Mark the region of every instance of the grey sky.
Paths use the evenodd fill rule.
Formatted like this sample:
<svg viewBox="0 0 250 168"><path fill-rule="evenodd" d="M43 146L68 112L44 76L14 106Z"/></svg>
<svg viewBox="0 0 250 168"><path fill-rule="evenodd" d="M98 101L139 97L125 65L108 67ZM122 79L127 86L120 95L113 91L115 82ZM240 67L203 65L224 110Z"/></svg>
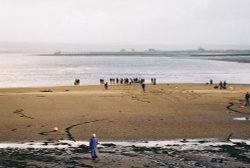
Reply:
<svg viewBox="0 0 250 168"><path fill-rule="evenodd" d="M141 46L145 45L160 46L182 45L203 46L208 44L215 45L250 45L250 9L250 0L0 0L0 41L18 42L22 41L27 42L50 42L71 43L92 44L119 45Z"/></svg>

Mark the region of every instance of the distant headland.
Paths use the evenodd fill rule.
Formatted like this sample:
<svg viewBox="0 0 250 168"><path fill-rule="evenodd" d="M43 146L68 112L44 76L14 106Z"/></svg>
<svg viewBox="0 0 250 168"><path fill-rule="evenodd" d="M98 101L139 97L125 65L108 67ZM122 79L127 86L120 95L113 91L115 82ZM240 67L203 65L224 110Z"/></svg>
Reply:
<svg viewBox="0 0 250 168"><path fill-rule="evenodd" d="M53 53L39 54L39 56L142 56L140 57L155 56L161 57L168 56L250 56L250 50L206 50L202 48L197 49L199 50L181 50L169 51L165 51L154 49L148 49L144 51L135 51L133 48L130 52L124 49L119 50L121 51L94 51L90 52L84 51L57 51Z"/></svg>

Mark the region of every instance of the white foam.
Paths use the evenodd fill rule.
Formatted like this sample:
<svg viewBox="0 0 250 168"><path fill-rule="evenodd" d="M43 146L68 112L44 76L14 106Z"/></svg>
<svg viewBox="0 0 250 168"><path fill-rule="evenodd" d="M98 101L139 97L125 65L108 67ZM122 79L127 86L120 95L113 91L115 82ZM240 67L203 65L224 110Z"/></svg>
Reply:
<svg viewBox="0 0 250 168"><path fill-rule="evenodd" d="M222 145L236 145L233 143L245 143L250 146L250 139L230 139L230 141L222 141L214 139L189 139L183 140L179 139L179 140L154 141L142 141L132 142L134 141L126 142L119 142L115 141L107 142L100 142L99 146L104 147L106 147L105 144L112 144L116 145L115 148L124 147L129 147L133 146L140 147L145 147L149 148L153 147L168 148L179 150L201 150L213 148L215 150L219 148L216 148ZM90 142L84 141L76 141L62 140L64 141L48 142L37 142L15 143L0 143L0 148L16 148L23 149L32 148L39 149L60 148L58 149L73 147L79 147L80 145L84 145L88 146Z"/></svg>
<svg viewBox="0 0 250 168"><path fill-rule="evenodd" d="M250 145L250 140L246 140L242 139L244 140L240 139L230 139L231 142L236 143L244 143L248 145Z"/></svg>
<svg viewBox="0 0 250 168"><path fill-rule="evenodd" d="M22 149L31 148L35 148L39 149L46 148L44 149L51 148L60 148L77 147L81 145L88 145L88 142L74 141L59 141L57 142L35 142L17 143L0 143L0 148L18 148Z"/></svg>
<svg viewBox="0 0 250 168"><path fill-rule="evenodd" d="M138 142L112 142L113 144L121 146L131 146L133 145L137 147L146 147L150 148L151 147L170 148L178 150L202 150L213 147L216 149L215 147L217 147L223 145L236 145L229 141L228 142L224 141L217 141L214 139L205 140L203 139L186 139L185 141L181 140L176 140L160 141L156 141ZM250 144L250 141L249 142Z"/></svg>

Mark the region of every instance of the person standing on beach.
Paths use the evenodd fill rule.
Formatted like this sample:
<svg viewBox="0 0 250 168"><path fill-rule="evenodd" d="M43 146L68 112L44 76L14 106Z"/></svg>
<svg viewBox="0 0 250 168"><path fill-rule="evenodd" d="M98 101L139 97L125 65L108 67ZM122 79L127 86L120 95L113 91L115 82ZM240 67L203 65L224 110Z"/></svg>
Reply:
<svg viewBox="0 0 250 168"><path fill-rule="evenodd" d="M213 85L213 81L214 80L210 79L210 85Z"/></svg>
<svg viewBox="0 0 250 168"><path fill-rule="evenodd" d="M98 154L99 154L97 146L98 145L98 141L96 137L96 134L93 134L91 139L90 140L89 144L90 148L90 153L93 161L94 160L97 158L98 158Z"/></svg>
<svg viewBox="0 0 250 168"><path fill-rule="evenodd" d="M220 89L224 88L223 87L223 84L221 80L219 84Z"/></svg>
<svg viewBox="0 0 250 168"><path fill-rule="evenodd" d="M245 95L245 99L246 103L245 101L245 106L249 106L250 102L249 104L249 96L250 98L249 93L248 91Z"/></svg>
<svg viewBox="0 0 250 168"><path fill-rule="evenodd" d="M105 90L108 90L108 83L107 81L104 85Z"/></svg>
<svg viewBox="0 0 250 168"><path fill-rule="evenodd" d="M223 89L226 89L226 86L227 84L225 80L223 83Z"/></svg>
<svg viewBox="0 0 250 168"><path fill-rule="evenodd" d="M144 82L141 84L143 91L144 92L145 92L145 88L146 86Z"/></svg>

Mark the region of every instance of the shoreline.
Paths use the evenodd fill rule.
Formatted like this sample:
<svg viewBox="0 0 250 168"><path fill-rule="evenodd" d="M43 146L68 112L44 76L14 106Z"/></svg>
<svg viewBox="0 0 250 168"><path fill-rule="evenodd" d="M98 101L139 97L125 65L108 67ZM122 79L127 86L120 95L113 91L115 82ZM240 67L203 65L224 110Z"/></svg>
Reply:
<svg viewBox="0 0 250 168"><path fill-rule="evenodd" d="M227 139L229 140L217 138L200 138L192 139L188 138L190 139L180 139L158 140L153 140L125 141L100 141L98 138L98 146L105 146L105 144L113 144L117 146L124 146L124 147L128 146L149 147L158 147L165 148L169 146L199 146L199 144L201 148L205 146L211 146L211 144L213 144L212 146L218 146L226 144L227 145L233 145L237 143L243 143L247 145L250 145L250 138L243 138L241 139L237 138ZM18 142L0 142L0 149L7 148L30 148L28 147L37 148L62 148L77 147L81 145L89 146L89 141L79 141L63 140L60 140L56 141L40 141Z"/></svg>
<svg viewBox="0 0 250 168"><path fill-rule="evenodd" d="M103 85L94 85L35 87L15 88L0 88L0 113L2 117L0 119L0 142L18 142L56 140L87 140L92 133L96 133L98 138L105 141L141 141L179 139L215 138L226 139L231 133L233 138L249 138L249 121L233 120L233 118L250 117L250 106L242 110L240 107L244 100L244 93L250 90L250 84L229 84L228 89L213 89L214 85L196 84L190 84L171 83L169 84L159 84L155 85L147 84L145 94L142 90L140 84L131 86L123 85L109 85L109 90L104 90ZM59 128L58 132L52 131L55 126Z"/></svg>
<svg viewBox="0 0 250 168"><path fill-rule="evenodd" d="M40 166L49 167L53 166L58 167L109 167L113 168L120 167L188 167L227 167L231 168L236 167L248 167L250 162L250 156L248 151L250 143L249 140L230 139L230 141L202 140L197 139L193 140L188 139L188 140L163 141L131 142L102 142L98 145L99 153L99 158L93 161L90 157L88 142L77 141L77 142L68 141L48 142L31 142L20 144L6 144L0 143L0 165L7 167L42 167Z"/></svg>
<svg viewBox="0 0 250 168"><path fill-rule="evenodd" d="M97 82L95 83L82 83L79 85L74 85L73 83L70 85L63 85L65 84L59 85L40 85L22 86L10 86L2 87L0 85L0 91L6 89L25 89L46 88L50 87L52 88L69 87L80 87L97 86L102 86L104 85ZM210 82L208 81L206 82L171 82L165 83L167 82L161 83L156 82L158 83L155 85L203 85L214 86L219 85L219 82L213 83L212 85L208 84ZM237 85L250 86L250 83L230 83L227 85ZM110 84L110 82L108 82L109 86L130 86L127 84ZM146 85L153 85L152 83L148 82L145 82ZM139 83L135 83L131 85L140 85ZM147 80L149 81L149 79Z"/></svg>

